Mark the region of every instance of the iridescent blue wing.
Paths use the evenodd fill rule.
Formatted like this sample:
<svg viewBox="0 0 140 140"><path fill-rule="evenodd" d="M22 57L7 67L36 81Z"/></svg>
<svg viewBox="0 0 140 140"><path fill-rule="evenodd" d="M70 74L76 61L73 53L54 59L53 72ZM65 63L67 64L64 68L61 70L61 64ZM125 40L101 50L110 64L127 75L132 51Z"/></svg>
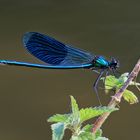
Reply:
<svg viewBox="0 0 140 140"><path fill-rule="evenodd" d="M94 57L93 55L80 49L74 48L68 45L66 45L50 37L36 32L29 32L24 35L23 40L24 45L30 53L39 59L51 65L56 65L63 67L71 66L72 67L86 67L91 66L91 63Z"/></svg>

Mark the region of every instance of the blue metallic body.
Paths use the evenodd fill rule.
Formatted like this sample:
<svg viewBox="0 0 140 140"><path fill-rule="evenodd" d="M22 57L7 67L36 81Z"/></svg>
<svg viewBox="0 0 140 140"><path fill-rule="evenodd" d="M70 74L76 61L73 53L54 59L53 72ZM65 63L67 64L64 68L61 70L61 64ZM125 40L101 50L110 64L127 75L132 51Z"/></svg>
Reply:
<svg viewBox="0 0 140 140"><path fill-rule="evenodd" d="M118 61L116 59L112 58L111 61L106 60L103 56L96 56L83 50L76 48L73 47L60 42L46 35L41 34L36 32L27 32L23 37L23 43L25 47L28 51L30 53L37 58L46 63L47 64L38 64L22 62L15 61L9 60L0 60L0 64L9 65L13 65L22 66L39 68L48 69L75 69L84 68L91 69L97 72L96 70L102 70L99 72L99 75L94 84L94 88L98 99L101 105L100 99L97 92L97 85L100 79L106 70L106 76L108 72L108 70L112 70L114 72L119 65Z"/></svg>

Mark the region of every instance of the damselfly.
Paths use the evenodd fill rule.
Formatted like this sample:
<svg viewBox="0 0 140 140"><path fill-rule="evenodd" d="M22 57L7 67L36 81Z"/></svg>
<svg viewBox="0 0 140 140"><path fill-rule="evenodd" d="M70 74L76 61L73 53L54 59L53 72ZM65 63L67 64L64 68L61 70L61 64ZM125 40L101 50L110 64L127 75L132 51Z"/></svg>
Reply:
<svg viewBox="0 0 140 140"><path fill-rule="evenodd" d="M41 34L36 32L27 32L23 37L23 43L25 47L29 52L30 53L47 64L38 64L22 62L17 61L5 60L0 60L0 64L13 65L22 66L39 68L50 69L78 69L82 68L87 69L91 69L91 70L96 72L100 74L99 75L96 80L94 84L94 88L96 92L99 101L99 98L97 92L97 85L100 79L104 73L108 74L108 71L112 71L114 73L119 66L119 64L117 60L113 58L109 61L102 56L97 56L80 49L76 48L73 47L60 42L46 35Z"/></svg>

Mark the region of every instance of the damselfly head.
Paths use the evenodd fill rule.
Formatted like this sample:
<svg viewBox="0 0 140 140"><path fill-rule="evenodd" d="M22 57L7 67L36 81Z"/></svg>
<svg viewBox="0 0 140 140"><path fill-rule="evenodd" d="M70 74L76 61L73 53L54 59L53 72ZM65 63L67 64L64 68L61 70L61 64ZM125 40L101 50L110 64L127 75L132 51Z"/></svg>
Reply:
<svg viewBox="0 0 140 140"><path fill-rule="evenodd" d="M110 65L109 64L110 68L115 69L117 69L119 66L119 61L117 59L113 58L111 58Z"/></svg>

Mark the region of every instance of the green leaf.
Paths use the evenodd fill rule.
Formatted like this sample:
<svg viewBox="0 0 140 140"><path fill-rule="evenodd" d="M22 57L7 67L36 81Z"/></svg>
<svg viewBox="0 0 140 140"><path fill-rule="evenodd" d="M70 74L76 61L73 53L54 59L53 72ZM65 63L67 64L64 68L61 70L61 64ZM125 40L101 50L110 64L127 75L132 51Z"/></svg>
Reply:
<svg viewBox="0 0 140 140"><path fill-rule="evenodd" d="M104 137L99 137L94 140L110 140L108 138Z"/></svg>
<svg viewBox="0 0 140 140"><path fill-rule="evenodd" d="M73 96L69 96L71 97L71 102L72 112L72 116L73 120L72 118L73 122L73 125L76 125L74 126L78 125L80 117L79 119L79 116L80 115L79 112L78 103L77 105L76 101Z"/></svg>
<svg viewBox="0 0 140 140"><path fill-rule="evenodd" d="M93 125L89 124L85 125L82 129L82 131L89 132L91 132L93 127Z"/></svg>
<svg viewBox="0 0 140 140"><path fill-rule="evenodd" d="M106 112L110 112L118 110L117 108L112 108L104 107L100 107L90 108L92 107L88 108L82 109L80 111L80 119L81 123L94 117L96 117L100 115L101 115Z"/></svg>
<svg viewBox="0 0 140 140"><path fill-rule="evenodd" d="M107 89L111 89L118 83L118 79L115 78L115 76L110 75L106 77L105 84Z"/></svg>
<svg viewBox="0 0 140 140"><path fill-rule="evenodd" d="M101 137L102 135L102 131L103 130L99 129L98 130L95 134L95 138Z"/></svg>
<svg viewBox="0 0 140 140"><path fill-rule="evenodd" d="M81 132L80 135L77 136L73 135L70 140L95 140L94 134L91 132Z"/></svg>
<svg viewBox="0 0 140 140"><path fill-rule="evenodd" d="M139 83L135 81L131 81L130 84L130 85L135 86L140 86L140 83Z"/></svg>
<svg viewBox="0 0 140 140"><path fill-rule="evenodd" d="M77 114L79 112L78 103L77 105L76 101L73 96L70 96L71 100L72 113L75 114Z"/></svg>
<svg viewBox="0 0 140 140"><path fill-rule="evenodd" d="M107 94L110 90L115 89L116 89L118 84L119 84L119 80L115 78L115 76L110 75L106 77L106 80L104 77L105 81L105 91Z"/></svg>
<svg viewBox="0 0 140 140"><path fill-rule="evenodd" d="M68 122L68 120L70 116L70 114L63 114L65 115L59 114L57 114L52 116L46 121L51 122L61 122L65 123L67 120Z"/></svg>
<svg viewBox="0 0 140 140"><path fill-rule="evenodd" d="M84 126L81 131L88 132L92 132L93 126L92 124L88 124ZM95 133L95 138L103 136L102 135L102 130L100 129L96 131L98 132Z"/></svg>
<svg viewBox="0 0 140 140"><path fill-rule="evenodd" d="M53 140L62 140L63 136L64 136L64 132L65 128L64 123L54 123L56 124L52 124L51 127L53 132L52 139Z"/></svg>
<svg viewBox="0 0 140 140"><path fill-rule="evenodd" d="M133 104L138 103L138 99L134 93L129 90L125 90L123 94L123 96L124 100L130 103L131 104Z"/></svg>
<svg viewBox="0 0 140 140"><path fill-rule="evenodd" d="M104 78L102 79L105 79L105 88L106 90L105 89L106 93L110 92L108 91L113 89L117 90L121 87L122 87L124 83L125 83L128 78L129 73L125 73L123 74L118 78L117 78L114 76L110 75L106 77L106 79Z"/></svg>

